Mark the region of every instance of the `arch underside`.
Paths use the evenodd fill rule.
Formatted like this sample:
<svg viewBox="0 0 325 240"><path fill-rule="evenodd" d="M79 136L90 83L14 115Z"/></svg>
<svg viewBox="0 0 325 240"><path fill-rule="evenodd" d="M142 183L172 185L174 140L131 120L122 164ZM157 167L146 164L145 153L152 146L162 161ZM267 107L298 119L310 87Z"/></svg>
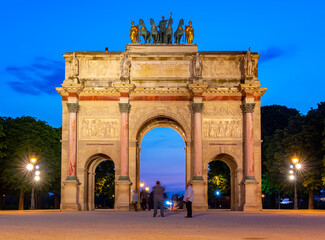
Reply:
<svg viewBox="0 0 325 240"><path fill-rule="evenodd" d="M84 187L84 210L95 210L95 175L96 169L99 164L104 161L111 161L115 164L113 160L108 156L105 154L100 153L94 155L89 158L85 165L84 182L85 182ZM116 192L116 188L115 186L115 190Z"/></svg>
<svg viewBox="0 0 325 240"><path fill-rule="evenodd" d="M238 210L239 206L238 205L239 201L238 192L238 183L239 185L237 178L237 164L235 159L231 156L227 154L219 154L216 156L207 163L209 164L210 162L217 161L221 161L225 163L226 163L230 170L230 185L231 189L230 194L231 194L230 205L230 209L233 210ZM205 190L208 190L208 186L207 189Z"/></svg>

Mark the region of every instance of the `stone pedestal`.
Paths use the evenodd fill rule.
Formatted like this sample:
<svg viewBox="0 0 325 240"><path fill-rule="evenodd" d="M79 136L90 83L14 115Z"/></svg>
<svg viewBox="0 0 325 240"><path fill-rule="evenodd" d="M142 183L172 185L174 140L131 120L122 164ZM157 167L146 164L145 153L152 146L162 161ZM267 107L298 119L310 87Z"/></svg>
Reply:
<svg viewBox="0 0 325 240"><path fill-rule="evenodd" d="M121 211L129 211L130 203L130 186L131 182L128 180L118 180L116 183L117 187L116 196L115 209Z"/></svg>
<svg viewBox="0 0 325 240"><path fill-rule="evenodd" d="M79 184L80 184L77 179L70 180L68 179L63 182L64 186L65 187L61 190L65 191L62 194L61 205L60 209L63 211L80 211L80 205L78 202L79 196L78 198L79 192Z"/></svg>
<svg viewBox="0 0 325 240"><path fill-rule="evenodd" d="M257 187L257 183L255 179L254 180L246 179L244 183L245 191L245 203L243 209L245 211L257 211L261 210L259 205L258 202L257 195L258 197Z"/></svg>
<svg viewBox="0 0 325 240"><path fill-rule="evenodd" d="M206 200L206 189L204 180L197 180L193 179L192 181L192 185L193 189L194 197L192 205L193 211L206 211L208 208Z"/></svg>

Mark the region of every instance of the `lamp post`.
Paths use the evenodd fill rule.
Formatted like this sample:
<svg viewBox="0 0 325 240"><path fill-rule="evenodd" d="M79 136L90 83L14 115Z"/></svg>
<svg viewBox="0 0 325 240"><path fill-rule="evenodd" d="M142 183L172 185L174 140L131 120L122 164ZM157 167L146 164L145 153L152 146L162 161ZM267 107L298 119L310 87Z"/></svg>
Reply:
<svg viewBox="0 0 325 240"><path fill-rule="evenodd" d="M35 180L37 183L40 179L40 175L39 166L37 165L36 164L38 160L37 158L33 156L33 157L30 158L30 163L26 165L27 170L31 172L32 178L32 184L31 201L31 209L34 210L35 210L35 201L34 191L35 183L34 185Z"/></svg>
<svg viewBox="0 0 325 240"><path fill-rule="evenodd" d="M297 170L299 170L303 167L302 166L299 162L299 159L296 157L295 156L292 160L292 165L290 165L289 175L289 179L293 181L294 181L294 200L294 209L297 210L298 208L298 202L297 185Z"/></svg>

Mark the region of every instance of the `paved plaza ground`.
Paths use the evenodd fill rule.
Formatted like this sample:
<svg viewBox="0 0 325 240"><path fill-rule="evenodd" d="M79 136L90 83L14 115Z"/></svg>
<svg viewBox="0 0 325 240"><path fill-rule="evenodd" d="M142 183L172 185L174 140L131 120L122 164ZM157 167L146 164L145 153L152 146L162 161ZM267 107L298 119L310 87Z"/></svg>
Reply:
<svg viewBox="0 0 325 240"><path fill-rule="evenodd" d="M21 239L25 240L30 239L37 240L42 239L74 239L78 240L91 239L137 239L141 240L154 239L191 239L195 240L208 239L317 239L325 239L325 211L289 210L266 210L259 212L233 212L225 210L202 212L195 212L192 219L184 218L185 211L173 212L167 212L165 218L160 217L152 218L153 211L131 212L118 212L111 210L98 210L90 212L65 212L45 210L25 211L0 211L0 239Z"/></svg>

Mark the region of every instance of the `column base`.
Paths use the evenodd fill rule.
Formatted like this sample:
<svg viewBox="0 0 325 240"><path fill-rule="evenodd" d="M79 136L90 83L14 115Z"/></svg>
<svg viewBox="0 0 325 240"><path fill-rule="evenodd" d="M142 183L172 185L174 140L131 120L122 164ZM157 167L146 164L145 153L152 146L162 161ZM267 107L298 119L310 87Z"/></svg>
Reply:
<svg viewBox="0 0 325 240"><path fill-rule="evenodd" d="M260 211L261 209L260 205L259 204L257 196L258 196L257 191L257 180L256 182L255 178L246 178L244 184L245 190L245 202L243 207L243 211Z"/></svg>
<svg viewBox="0 0 325 240"><path fill-rule="evenodd" d="M193 177L192 184L194 195L194 199L192 205L192 207L194 211L207 211L208 209L208 207L206 199L206 192L205 194L206 189L205 184L206 184L204 180L199 177Z"/></svg>
<svg viewBox="0 0 325 240"><path fill-rule="evenodd" d="M115 205L115 209L119 211L129 211L130 209L130 186L131 182L127 179L123 180L124 179L119 179L117 182L116 200Z"/></svg>
<svg viewBox="0 0 325 240"><path fill-rule="evenodd" d="M60 210L63 211L80 211L80 205L78 199L79 191L79 187L80 183L78 181L75 177L71 179L71 178L68 177L63 183L62 193L61 197L62 195Z"/></svg>

